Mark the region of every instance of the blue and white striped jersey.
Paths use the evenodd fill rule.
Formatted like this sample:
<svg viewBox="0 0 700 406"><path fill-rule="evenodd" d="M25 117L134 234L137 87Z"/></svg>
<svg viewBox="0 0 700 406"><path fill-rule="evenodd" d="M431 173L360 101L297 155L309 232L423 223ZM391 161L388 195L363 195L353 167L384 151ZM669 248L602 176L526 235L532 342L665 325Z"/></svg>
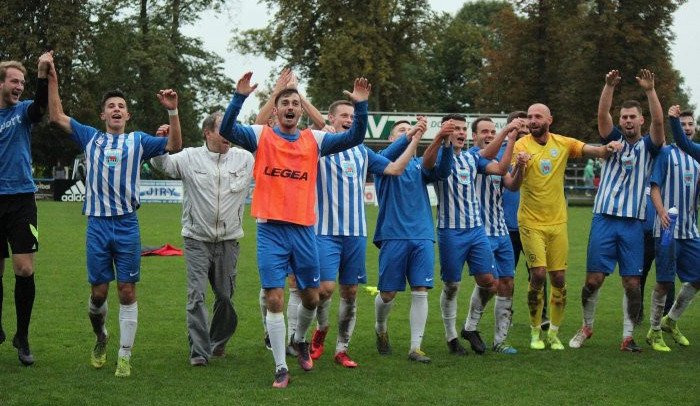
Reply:
<svg viewBox="0 0 700 406"><path fill-rule="evenodd" d="M140 166L143 161L164 153L168 138L162 137L154 137L141 132L135 132L116 135L102 132L92 127L81 124L75 120L71 118L72 137L81 147L85 151L87 172L86 177L86 194L83 214L91 216L107 217L127 214L136 210L140 205L139 187L140 183Z"/></svg>
<svg viewBox="0 0 700 406"><path fill-rule="evenodd" d="M454 155L451 173L445 180L440 180L435 183L435 188L438 199L437 218L438 228L467 229L482 226L481 211L475 185L477 172L484 173L486 167L491 161L482 157L478 152L470 151L463 151ZM438 153L442 154L442 150Z"/></svg>
<svg viewBox="0 0 700 406"><path fill-rule="evenodd" d="M352 236L367 236L367 232L364 199L364 185L368 171L380 176L391 160L377 154L363 144L344 151L320 158L318 166L318 175L316 184L317 196L316 204L317 220L315 231L317 235Z"/></svg>
<svg viewBox="0 0 700 406"><path fill-rule="evenodd" d="M675 207L679 210L674 231L674 238L681 239L692 239L700 237L697 226L698 182L700 178L700 164L674 144L662 149L655 162L650 182L660 186L663 205L666 210ZM660 237L660 223L657 216L654 225L654 237Z"/></svg>
<svg viewBox="0 0 700 406"><path fill-rule="evenodd" d="M487 236L503 236L508 235L508 228L506 224L503 206L503 190L502 177L499 175L494 175L477 173L476 180L476 190L481 209L481 217ZM504 150L502 147L496 158L498 161L502 157ZM474 147L469 150L478 153L479 147Z"/></svg>
<svg viewBox="0 0 700 406"><path fill-rule="evenodd" d="M602 165L600 186L595 198L593 212L621 217L628 217L644 220L646 216L646 206L645 187L647 186L653 163L653 159L658 153L660 147L654 145L649 135L644 136L634 144L629 144L620 130L614 127L611 133L605 141L619 140L624 147L621 151L613 153Z"/></svg>

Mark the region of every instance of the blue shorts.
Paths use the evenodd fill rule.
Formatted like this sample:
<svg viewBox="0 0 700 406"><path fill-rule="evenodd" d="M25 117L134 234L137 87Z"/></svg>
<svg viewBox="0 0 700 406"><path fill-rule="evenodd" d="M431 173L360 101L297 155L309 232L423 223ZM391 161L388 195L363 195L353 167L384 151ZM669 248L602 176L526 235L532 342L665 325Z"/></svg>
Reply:
<svg viewBox="0 0 700 406"><path fill-rule="evenodd" d="M385 292L404 291L407 279L411 287L421 287L432 288L434 276L434 243L430 240L386 240L380 242L379 265L379 277L378 290Z"/></svg>
<svg viewBox="0 0 700 406"><path fill-rule="evenodd" d="M295 276L298 289L315 288L320 287L320 271L316 237L313 226L304 226L286 223L268 223L257 223L257 256L259 272L262 288L266 289L277 288L284 288L286 278L289 273L290 266Z"/></svg>
<svg viewBox="0 0 700 406"><path fill-rule="evenodd" d="M593 217L589 237L587 255L587 272L602 272L608 275L614 272L616 262L619 266L620 276L641 276L642 272L644 256L644 237L643 222L635 218L626 218L595 213Z"/></svg>
<svg viewBox="0 0 700 406"><path fill-rule="evenodd" d="M681 281L693 283L700 282L700 238L690 239L673 239L671 243L665 247L660 245L661 238L655 238L656 266L656 278L657 282L675 282L676 273Z"/></svg>
<svg viewBox="0 0 700 406"><path fill-rule="evenodd" d="M140 280L140 270L141 244L138 219L136 213L132 212L121 216L103 217L89 216L87 225L86 248L88 280L91 285L97 285L112 282L115 278L115 266L116 268L116 281L134 283Z"/></svg>
<svg viewBox="0 0 700 406"><path fill-rule="evenodd" d="M367 237L357 236L343 236L317 235L317 242L319 257L321 281L336 281L337 276L338 282L343 285L356 285L360 283L366 284L366 269L365 265Z"/></svg>
<svg viewBox="0 0 700 406"><path fill-rule="evenodd" d="M513 278L515 273L515 262L513 249L510 237L508 234L503 236L489 236L488 238L492 252L494 257L495 267L494 277L497 279L502 278Z"/></svg>
<svg viewBox="0 0 700 406"><path fill-rule="evenodd" d="M445 282L458 282L462 280L462 272L466 262L469 268L469 275L473 276L478 274L495 273L494 258L490 243L483 227L477 227L469 229L454 229L438 228L438 242L441 271L441 279Z"/></svg>

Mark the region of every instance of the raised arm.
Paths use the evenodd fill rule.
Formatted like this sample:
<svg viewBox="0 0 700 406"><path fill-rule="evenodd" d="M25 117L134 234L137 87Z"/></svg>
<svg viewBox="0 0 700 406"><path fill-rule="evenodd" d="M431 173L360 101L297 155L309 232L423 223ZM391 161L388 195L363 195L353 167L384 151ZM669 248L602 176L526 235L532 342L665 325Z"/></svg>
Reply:
<svg viewBox="0 0 700 406"><path fill-rule="evenodd" d="M269 120L273 116L274 102L276 97L280 92L288 87L292 78L293 72L288 68L284 68L277 80L270 96L266 102L259 111L256 118L255 124L260 125L267 125Z"/></svg>
<svg viewBox="0 0 700 406"><path fill-rule="evenodd" d="M449 141L451 136L454 131L454 124L451 120L447 120L442 125L439 131L431 143L424 152L423 157L423 168L430 171L434 168L437 161L438 150L442 147L452 149L452 145Z"/></svg>
<svg viewBox="0 0 700 406"><path fill-rule="evenodd" d="M513 149L517 134L517 126L511 128L507 134L508 140L505 150L498 162L491 162L486 168L486 173L505 176L508 172L513 154ZM491 147L495 142L494 140L484 149Z"/></svg>
<svg viewBox="0 0 700 406"><path fill-rule="evenodd" d="M599 146L595 146L588 144L584 145L582 152L582 157L593 158L601 158L606 159L612 155L616 151L622 151L622 144L618 141L612 141L604 145Z"/></svg>
<svg viewBox="0 0 700 406"><path fill-rule="evenodd" d="M525 151L518 151L516 158L516 163L513 167L512 171L508 173L503 177L504 187L512 191L515 191L519 189L522 183L524 176L525 168L527 163L531 157L531 155Z"/></svg>
<svg viewBox="0 0 700 406"><path fill-rule="evenodd" d="M237 118L239 113L246 98L257 88L258 84L251 85L250 80L252 76L252 72L247 72L238 80L233 98L226 110L220 126L219 133L225 138L251 152L255 152L257 148L257 138L252 128L248 126L237 124Z"/></svg>
<svg viewBox="0 0 700 406"><path fill-rule="evenodd" d="M665 139L663 117L663 111L655 89L655 74L646 69L642 69L636 79L647 95L650 111L651 120L650 129L651 140L657 147L661 147L664 143Z"/></svg>
<svg viewBox="0 0 700 406"><path fill-rule="evenodd" d="M166 154L159 155L150 159L152 166L163 173L172 178L182 178L180 160L185 157L186 152L182 152L174 155ZM161 137L169 137L170 125L161 125L156 132L156 136Z"/></svg>
<svg viewBox="0 0 700 406"><path fill-rule="evenodd" d="M49 118L51 123L57 126L66 133L70 134L72 133L71 124L71 117L67 116L63 111L58 89L58 81L55 66L51 62L48 74L48 94Z"/></svg>
<svg viewBox="0 0 700 406"><path fill-rule="evenodd" d="M679 117L681 110L679 105L675 105L670 108L668 113L670 126L672 131L673 138L679 148L690 155L694 159L700 163L700 145L691 141L686 135L682 128Z"/></svg>
<svg viewBox="0 0 700 406"><path fill-rule="evenodd" d="M163 90L160 90L157 97L162 106L168 110L170 131L168 133L168 140L165 149L170 153L175 153L182 150L182 141L181 130L178 111L177 109L178 105L178 96L176 92L171 89L167 89Z"/></svg>
<svg viewBox="0 0 700 406"><path fill-rule="evenodd" d="M409 133L411 137L411 140L408 146L399 157L399 158L389 164L384 170L384 175L389 175L398 176L402 174L413 156L421 139L427 128L427 119L424 117L419 117L417 125L413 127Z"/></svg>
<svg viewBox="0 0 700 406"><path fill-rule="evenodd" d="M611 70L605 77L605 84L600 97L598 108L598 129L600 137L606 139L613 129L613 121L610 112L613 96L615 86L620 82L621 77L618 70Z"/></svg>
<svg viewBox="0 0 700 406"><path fill-rule="evenodd" d="M53 59L53 51L49 51L41 55L38 61L38 80L36 93L32 103L29 107L27 113L31 122L37 123L41 120L48 107L48 75Z"/></svg>
<svg viewBox="0 0 700 406"><path fill-rule="evenodd" d="M487 159L494 159L497 155L506 137L514 131L516 131L515 133L517 136L517 129L522 125L523 119L516 119L507 124L496 136L493 141L488 144L485 148L479 150L479 154L483 157ZM511 153L508 154L509 158L512 153L512 147L511 149Z"/></svg>
<svg viewBox="0 0 700 406"><path fill-rule="evenodd" d="M363 142L367 131L368 113L368 99L371 92L371 85L365 77L355 79L353 93L345 90L344 94L349 97L354 104L354 118L351 127L348 131L336 134L325 133L320 146L320 151L321 155L327 155L340 152L358 145Z"/></svg>

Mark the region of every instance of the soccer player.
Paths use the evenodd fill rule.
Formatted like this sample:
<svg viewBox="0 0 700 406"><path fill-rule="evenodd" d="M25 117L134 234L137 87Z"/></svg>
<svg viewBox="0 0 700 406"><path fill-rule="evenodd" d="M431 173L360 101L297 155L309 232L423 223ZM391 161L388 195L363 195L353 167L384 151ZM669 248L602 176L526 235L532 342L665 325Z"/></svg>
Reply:
<svg viewBox="0 0 700 406"><path fill-rule="evenodd" d="M502 176L490 172L489 166L494 173L496 169L500 169L499 161L504 160L503 165L509 167L513 144L519 134L526 125L523 118L514 123L515 128L510 130L508 143L502 144L495 159L487 165L485 173L477 172L474 185L480 211L481 219L493 256L495 266L493 275L496 292L494 311L494 330L493 351L506 354L514 354L518 351L508 343L507 337L512 318L512 312L513 281L515 270L515 261L513 249L505 219L503 207L503 194L505 190L518 190L522 181L523 170L529 158L526 153L521 152L513 169ZM495 141L496 131L494 123L488 117L480 117L471 123L475 145L470 151L479 152ZM475 308L482 303L476 302Z"/></svg>
<svg viewBox="0 0 700 406"><path fill-rule="evenodd" d="M440 153L439 160L451 160L451 171L445 179L439 179L434 185L438 200L437 217L437 228L441 278L444 284L440 302L447 344L450 353L462 356L467 354L459 342L455 325L457 314L457 300L464 264L468 263L470 275L474 277L476 284L471 296L468 316L460 335L471 344L472 351L482 355L487 349L476 329L486 305L496 291L494 276L495 270L493 253L483 225L476 183L477 173L500 176L507 174L519 121L510 123L495 138L495 126L489 117L480 117L472 123L472 133L482 132L482 149L463 150L467 135L466 117L458 114L450 114L442 117L442 122L452 122L454 130L450 138L451 150ZM500 162L491 161L497 154L506 135L510 135L506 149ZM487 137L493 142L486 142Z"/></svg>
<svg viewBox="0 0 700 406"><path fill-rule="evenodd" d="M368 172L378 176L400 176L413 156L426 128L426 118L419 118L418 123L408 135L411 140L408 146L394 163L363 145L357 146L339 153L325 156L319 160L319 175L317 179L317 222L315 226L321 269L321 277L317 315L318 326L313 334L311 342L311 358L318 359L324 351L323 343L329 328L328 321L332 295L338 279L341 298L339 308L338 333L334 358L335 362L346 367L356 367L357 363L348 356L347 350L356 320L356 299L358 283L367 283L365 264L367 232L364 199L364 184ZM349 131L353 121L354 111L353 104L343 99L331 104L328 111L328 121L333 132Z"/></svg>
<svg viewBox="0 0 700 406"><path fill-rule="evenodd" d="M651 179L651 198L658 214L654 227L657 265L657 283L651 297L650 320L650 329L647 335L647 341L655 351L667 352L672 350L665 344L661 330L670 334L677 343L683 347L691 344L678 328L677 322L692 300L700 287L700 271L697 266L700 261L700 236L697 225L697 209L699 192L698 183L700 179L700 145L691 141L695 131L695 123L692 112L688 111L681 112L678 105L669 108L669 118L674 140L678 143L663 147L655 161ZM666 316L662 317L667 293L671 288L677 274L683 284L671 309ZM661 243L661 230L667 230L671 226L668 211L672 207L678 208L678 216L674 225L671 242L665 246Z"/></svg>
<svg viewBox="0 0 700 406"><path fill-rule="evenodd" d="M17 348L19 361L26 366L34 364L34 357L30 349L28 338L29 328L35 295L34 266L34 254L38 249L37 211L34 194L38 190L33 181L31 165L31 136L32 126L40 121L47 107L48 95L47 74L53 51L42 54L38 62L38 82L35 100L19 101L24 89L26 70L20 62L14 61L0 62L0 343L4 342L6 337L1 323L3 291L2 276L4 272L4 262L10 255L8 243L12 252L12 264L15 276L16 331L12 341L13 346Z"/></svg>
<svg viewBox="0 0 700 406"><path fill-rule="evenodd" d="M206 145L194 148L187 148L174 155L162 155L151 159L151 163L170 177L182 179L184 188L182 223L182 232L187 268L187 324L190 347L190 363L194 366L205 366L212 357L225 357L225 346L236 330L238 319L232 299L236 282L237 265L240 249L237 240L243 237L242 218L254 163L252 153L239 148L230 148L230 143L218 133L223 115L218 112L207 116L202 125ZM210 324L205 299L208 280L214 294L213 316Z"/></svg>
<svg viewBox="0 0 700 406"><path fill-rule="evenodd" d="M377 287L380 293L375 299L375 326L377 351L383 356L392 352L388 334L387 321L397 291L405 291L406 279L410 283L412 298L410 313L410 341L409 360L426 363L431 359L420 349L428 313L428 289L433 288L434 233L431 209L426 186L433 179L443 179L449 175L451 160L443 160L436 166L438 150L444 150L446 155L451 152L451 145L448 141L455 125L449 120L442 127L421 158L413 158L401 176L375 176L375 183L379 205L377 224L373 241L379 248L379 282ZM412 141L407 138L413 133L408 122L401 120L393 124L389 140L393 143L381 153L389 159L396 158Z"/></svg>
<svg viewBox="0 0 700 406"><path fill-rule="evenodd" d="M606 158L602 168L600 186L595 198L588 247L586 280L581 292L581 300L583 311L583 325L569 343L570 348L579 348L592 335L595 312L600 288L606 277L612 273L618 263L624 291L622 308L623 316L622 351L637 352L642 350L634 341L633 334L641 304L640 277L642 273L644 254L642 240L644 235L643 224L646 213L645 187L648 183L653 161L664 142L663 112L654 88L654 74L643 68L636 79L646 94L649 101L651 120L648 136L642 136L641 128L644 123L641 106L638 101L626 101L621 105L619 123L620 129L614 127L610 110L615 87L621 79L619 71L613 70L606 74L604 87L601 94L598 109L598 129L603 143L620 140L622 148Z"/></svg>
<svg viewBox="0 0 700 406"><path fill-rule="evenodd" d="M367 101L372 87L365 78L356 79L353 92L344 92L354 103L356 117L350 129L344 133L334 134L307 129L299 132L298 122L302 112L301 99L296 89L286 89L276 95L274 112L279 124L274 128L258 125L246 126L235 123L245 98L258 87L249 83L253 72L248 72L237 81L236 91L222 122L220 132L227 139L256 154L254 173L256 184L253 195L251 214L257 218L257 230L258 264L262 287L266 290L267 315L266 321L276 367L274 387L286 387L290 379L285 359L285 325L282 311L284 304L284 287L287 271L291 267L301 292L302 306L299 306L297 330L294 334L294 341L300 366L307 371L313 369L313 361L310 357L306 334L317 307L320 275L318 251L313 226L316 222L315 212L317 165L320 156L336 153L360 144L364 138L367 126Z"/></svg>
<svg viewBox="0 0 700 406"><path fill-rule="evenodd" d="M105 132L82 124L64 113L59 95L57 74L53 65L49 74L49 110L51 122L67 133L85 151L87 168L86 195L83 213L88 216L86 247L88 278L91 288L88 314L97 340L91 355L91 364L96 368L101 368L106 363L106 348L109 336L105 326L109 285L115 278L115 268L120 307L119 315L120 343L115 377L129 377L131 372L130 356L137 328L138 311L135 284L140 280L140 233L136 211L140 205L139 194L140 177L139 169L143 161L166 152L177 153L182 145L179 118L177 108L178 96L172 89L162 90L157 94L160 103L168 110L170 130L167 138L154 137L142 132L125 132L130 116L125 94L119 90L109 91L102 97L100 118L105 124Z"/></svg>
<svg viewBox="0 0 700 406"><path fill-rule="evenodd" d="M522 185L518 221L523 247L531 273L531 277L528 288L528 306L530 315L531 331L530 349L542 350L546 346L541 336L542 311L544 303L543 285L548 272L551 285L549 302L550 322L547 338L550 348L557 350L565 349L558 337L558 330L563 319L566 300L565 271L568 265L567 209L564 194L564 175L568 157L607 157L620 143L612 142L604 146L592 146L572 138L549 132L553 119L549 109L546 105L538 103L529 107L527 114L530 134L515 142L514 155L525 150L531 157L526 166ZM514 164L518 155L513 156Z"/></svg>

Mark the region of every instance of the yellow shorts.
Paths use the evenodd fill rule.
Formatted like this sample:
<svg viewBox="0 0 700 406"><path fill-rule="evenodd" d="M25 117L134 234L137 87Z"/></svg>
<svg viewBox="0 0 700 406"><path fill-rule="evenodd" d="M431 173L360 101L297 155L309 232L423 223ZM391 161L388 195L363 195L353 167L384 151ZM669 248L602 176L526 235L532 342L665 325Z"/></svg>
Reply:
<svg viewBox="0 0 700 406"><path fill-rule="evenodd" d="M568 232L566 223L562 223L555 225L549 225L533 227L520 226L519 229L523 249L528 267L544 267L549 271L567 270L568 266Z"/></svg>

